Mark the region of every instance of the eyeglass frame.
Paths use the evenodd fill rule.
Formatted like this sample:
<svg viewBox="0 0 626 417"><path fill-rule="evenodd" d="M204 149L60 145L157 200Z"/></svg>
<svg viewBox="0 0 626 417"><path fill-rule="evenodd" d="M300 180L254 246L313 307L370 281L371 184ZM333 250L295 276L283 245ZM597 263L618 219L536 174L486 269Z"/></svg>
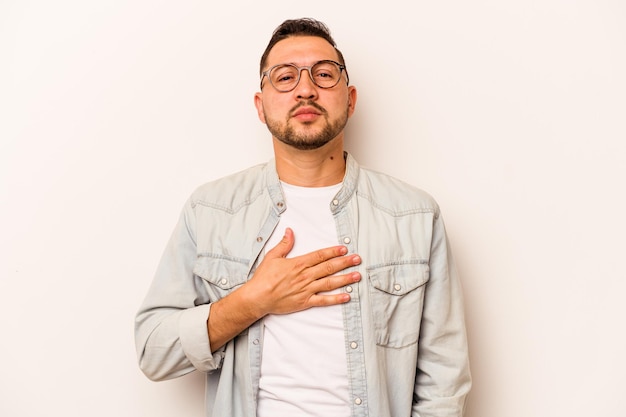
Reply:
<svg viewBox="0 0 626 417"><path fill-rule="evenodd" d="M273 66L261 73L260 85L260 89L263 90L263 78L267 77L270 83L276 90L276 91L286 93L294 90L298 85L301 79L301 72L306 69L312 82L317 88L328 89L336 87L339 83L341 78L341 73L345 71L347 84L349 84L349 77L346 66L333 60L320 60L309 66L298 66L292 63L281 63ZM283 66L288 65L295 67L297 69L298 77L296 82L292 88L286 91L280 90L274 85L269 75L272 70L280 66ZM311 70L314 66L325 62L332 63L338 66L340 71L337 83L329 87L324 87L317 84L312 75Z"/></svg>

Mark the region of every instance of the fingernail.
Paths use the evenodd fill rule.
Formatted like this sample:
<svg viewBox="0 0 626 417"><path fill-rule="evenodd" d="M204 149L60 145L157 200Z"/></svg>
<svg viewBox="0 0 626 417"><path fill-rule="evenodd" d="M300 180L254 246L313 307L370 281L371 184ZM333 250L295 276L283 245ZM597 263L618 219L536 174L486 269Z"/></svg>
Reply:
<svg viewBox="0 0 626 417"><path fill-rule="evenodd" d="M356 265L361 263L361 259L360 256L356 255L352 258L353 263Z"/></svg>
<svg viewBox="0 0 626 417"><path fill-rule="evenodd" d="M356 272L352 274L352 278L354 282L357 282L361 280L361 274L357 272Z"/></svg>

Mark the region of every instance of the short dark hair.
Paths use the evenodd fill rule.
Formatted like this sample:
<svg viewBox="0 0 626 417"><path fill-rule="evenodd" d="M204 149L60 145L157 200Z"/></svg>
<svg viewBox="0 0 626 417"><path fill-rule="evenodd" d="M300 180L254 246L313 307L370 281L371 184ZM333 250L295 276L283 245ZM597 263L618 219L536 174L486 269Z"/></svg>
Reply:
<svg viewBox="0 0 626 417"><path fill-rule="evenodd" d="M324 39L332 45L338 54L339 63L345 66L345 61L342 53L337 47L336 43L332 37L329 29L324 23L312 18L302 18L286 20L275 29L269 42L260 60L260 76L266 64L267 58L272 48L281 40L294 36L306 36L319 37Z"/></svg>

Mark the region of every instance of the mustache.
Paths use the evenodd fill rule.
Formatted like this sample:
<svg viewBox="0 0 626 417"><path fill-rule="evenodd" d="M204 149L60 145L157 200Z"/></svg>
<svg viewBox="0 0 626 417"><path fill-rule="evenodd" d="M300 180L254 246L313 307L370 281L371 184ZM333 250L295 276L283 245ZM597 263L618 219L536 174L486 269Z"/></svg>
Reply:
<svg viewBox="0 0 626 417"><path fill-rule="evenodd" d="M325 114L327 113L325 109L321 106L313 101L309 100L305 100L301 101L290 110L290 113L293 113L298 109L305 106L311 107L319 111L320 113Z"/></svg>

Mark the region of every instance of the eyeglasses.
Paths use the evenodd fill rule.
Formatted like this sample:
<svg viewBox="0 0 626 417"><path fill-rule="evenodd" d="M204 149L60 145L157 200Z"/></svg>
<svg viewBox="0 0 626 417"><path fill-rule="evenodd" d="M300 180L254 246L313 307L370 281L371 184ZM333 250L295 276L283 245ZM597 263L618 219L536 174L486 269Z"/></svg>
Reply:
<svg viewBox="0 0 626 417"><path fill-rule="evenodd" d="M317 87L325 89L331 88L337 85L341 78L341 72L346 70L346 79L348 83L348 74L345 66L330 60L322 60L310 66L305 66L299 67L293 64L277 64L261 74L261 90L263 87L263 78L267 77L274 88L280 92L289 92L296 88L300 80L302 70L307 70L312 81Z"/></svg>

